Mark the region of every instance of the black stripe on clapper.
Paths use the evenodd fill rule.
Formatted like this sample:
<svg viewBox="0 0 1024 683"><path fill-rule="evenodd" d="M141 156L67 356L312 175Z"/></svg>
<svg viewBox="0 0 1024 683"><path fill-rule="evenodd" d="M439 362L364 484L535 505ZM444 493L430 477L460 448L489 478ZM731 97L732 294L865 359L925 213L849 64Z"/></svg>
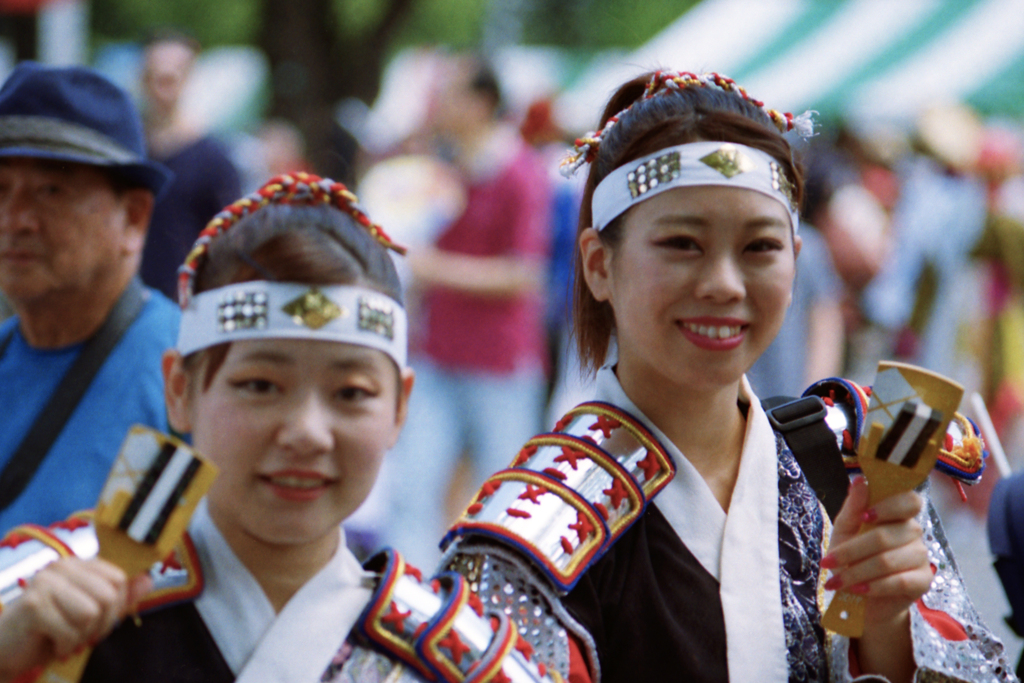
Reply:
<svg viewBox="0 0 1024 683"><path fill-rule="evenodd" d="M122 531L127 531L132 523L176 451L177 447L173 443L164 442L159 453L153 463L146 472L118 525Z"/></svg>
<svg viewBox="0 0 1024 683"><path fill-rule="evenodd" d="M193 457L171 494L167 499L159 514L147 532L144 541L148 544L154 544L162 532L170 516L183 494L190 484L201 465L200 459Z"/></svg>
<svg viewBox="0 0 1024 683"><path fill-rule="evenodd" d="M908 401L903 404L900 411L880 443L876 452L876 458L889 461L902 440L908 436L907 432L917 415L918 403L914 401ZM929 416L922 427L913 437L913 441L899 462L893 463L908 468L913 468L917 463L927 443L938 427L942 418L942 412L925 405L929 412Z"/></svg>

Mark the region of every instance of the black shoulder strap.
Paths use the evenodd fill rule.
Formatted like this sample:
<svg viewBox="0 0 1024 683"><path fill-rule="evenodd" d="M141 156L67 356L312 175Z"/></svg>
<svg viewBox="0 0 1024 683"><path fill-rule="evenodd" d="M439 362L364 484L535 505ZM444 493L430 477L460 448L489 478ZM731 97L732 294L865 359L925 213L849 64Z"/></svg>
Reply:
<svg viewBox="0 0 1024 683"><path fill-rule="evenodd" d="M762 405L774 429L783 436L809 483L822 503L831 520L835 519L846 497L849 481L835 434L825 422L826 407L818 396L808 396L798 399L782 396L763 399Z"/></svg>
<svg viewBox="0 0 1024 683"><path fill-rule="evenodd" d="M0 510L4 510L15 501L28 484L111 351L140 313L148 294L137 277L133 278L98 331L85 343L80 353L61 381L0 474ZM0 357L6 349L13 333L0 346Z"/></svg>

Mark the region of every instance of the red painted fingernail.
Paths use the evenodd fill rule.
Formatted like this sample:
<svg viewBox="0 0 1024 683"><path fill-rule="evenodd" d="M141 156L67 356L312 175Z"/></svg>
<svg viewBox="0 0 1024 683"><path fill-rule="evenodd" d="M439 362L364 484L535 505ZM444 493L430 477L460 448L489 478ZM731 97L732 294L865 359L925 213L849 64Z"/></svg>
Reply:
<svg viewBox="0 0 1024 683"><path fill-rule="evenodd" d="M823 558L820 563L820 567L823 569L835 569L838 565L838 561L835 555L830 553Z"/></svg>
<svg viewBox="0 0 1024 683"><path fill-rule="evenodd" d="M870 508L862 514L861 519L862 523L872 523L878 519L878 513L874 508Z"/></svg>
<svg viewBox="0 0 1024 683"><path fill-rule="evenodd" d="M827 580L824 586L826 590L832 590L832 591L840 589L843 585L842 578L838 576L834 576Z"/></svg>
<svg viewBox="0 0 1024 683"><path fill-rule="evenodd" d="M862 595L867 593L869 590L869 585L866 583L859 583L852 586L848 589L849 592Z"/></svg>

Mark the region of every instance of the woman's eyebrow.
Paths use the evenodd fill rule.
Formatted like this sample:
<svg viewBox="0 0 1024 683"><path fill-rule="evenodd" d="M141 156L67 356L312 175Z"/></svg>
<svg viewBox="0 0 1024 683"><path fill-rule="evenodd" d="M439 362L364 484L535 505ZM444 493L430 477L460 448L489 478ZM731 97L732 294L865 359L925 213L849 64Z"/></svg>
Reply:
<svg viewBox="0 0 1024 683"><path fill-rule="evenodd" d="M250 351L243 354L239 360L250 362L268 362L278 364L294 364L295 358L289 354L272 350L260 349Z"/></svg>

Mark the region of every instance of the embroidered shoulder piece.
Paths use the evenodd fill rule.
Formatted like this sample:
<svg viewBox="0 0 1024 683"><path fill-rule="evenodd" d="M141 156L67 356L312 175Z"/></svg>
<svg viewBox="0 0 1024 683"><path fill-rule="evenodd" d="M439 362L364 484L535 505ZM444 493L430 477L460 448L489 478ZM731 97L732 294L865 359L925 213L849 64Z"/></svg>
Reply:
<svg viewBox="0 0 1024 683"><path fill-rule="evenodd" d="M835 378L829 378L811 385L802 395L818 395L826 405L826 423L835 434L848 472L852 474L860 472L856 452L857 445L864 426L865 415L871 391L871 387L862 387L850 380ZM972 421L956 412L949 425L942 448L940 448L935 469L965 484L974 484L980 481L988 454L978 428Z"/></svg>
<svg viewBox="0 0 1024 683"><path fill-rule="evenodd" d="M144 613L183 602L194 600L203 592L204 581L197 553L189 535L185 533L180 542L164 560L153 565L149 571L154 587L139 604L139 612Z"/></svg>
<svg viewBox="0 0 1024 683"><path fill-rule="evenodd" d="M420 571L406 564L401 554L389 549L371 558L364 567L380 575L379 584L369 604L358 621L358 630L374 647L410 666L429 680L476 683L559 683L562 678L533 659L532 646L522 638L506 614L501 611L486 612L483 603L470 589L463 577L452 572L440 573L428 583L422 583Z"/></svg>
<svg viewBox="0 0 1024 683"><path fill-rule="evenodd" d="M44 527L36 525L22 525L14 528L0 540L0 610L20 597L27 582L45 566L58 559L71 556L87 559L97 556L99 548L91 512L78 512L63 521ZM165 560L154 565L149 571L154 585L153 589L140 604L140 612L150 611L157 608L195 598L202 590L203 582L194 548L186 533L182 541Z"/></svg>
<svg viewBox="0 0 1024 683"><path fill-rule="evenodd" d="M627 413L607 403L591 402L579 405L557 422L553 432L533 437L518 454L510 467L491 476L444 537L442 548L461 537L480 535L493 538L513 547L532 560L560 591L569 592L586 570L642 515L648 503L676 474L671 457L647 429Z"/></svg>

